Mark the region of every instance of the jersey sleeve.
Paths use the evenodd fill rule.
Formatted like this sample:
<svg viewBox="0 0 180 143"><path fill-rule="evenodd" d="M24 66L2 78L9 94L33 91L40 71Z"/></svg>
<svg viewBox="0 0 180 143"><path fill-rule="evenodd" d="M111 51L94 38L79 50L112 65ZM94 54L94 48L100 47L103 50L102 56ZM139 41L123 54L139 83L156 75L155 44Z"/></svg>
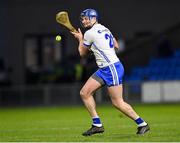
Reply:
<svg viewBox="0 0 180 143"><path fill-rule="evenodd" d="M91 46L93 41L92 34L90 33L93 33L88 31L86 32L85 32L84 36L83 45L87 47Z"/></svg>

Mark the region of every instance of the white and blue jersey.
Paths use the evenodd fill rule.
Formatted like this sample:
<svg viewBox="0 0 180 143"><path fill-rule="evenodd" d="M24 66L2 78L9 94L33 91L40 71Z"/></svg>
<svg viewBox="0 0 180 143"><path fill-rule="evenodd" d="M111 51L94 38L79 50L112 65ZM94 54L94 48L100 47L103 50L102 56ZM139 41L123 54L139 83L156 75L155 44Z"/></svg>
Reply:
<svg viewBox="0 0 180 143"><path fill-rule="evenodd" d="M114 41L113 36L109 29L104 26L100 24L95 24L92 28L85 32L84 36L84 40L83 43L86 47L90 47L90 50L94 53L96 61L97 64L99 68L98 71L95 72L92 77L99 81L101 83L110 86L118 85L122 83L122 79L124 71L124 69L115 52L114 45Z"/></svg>
<svg viewBox="0 0 180 143"><path fill-rule="evenodd" d="M90 47L90 50L94 53L96 60L96 62L99 68L105 67L109 65L119 61L118 57L116 55L114 48L114 43L113 36L110 31L110 30L103 26L104 25L99 24L95 24L92 28L85 32L84 37L83 45Z"/></svg>

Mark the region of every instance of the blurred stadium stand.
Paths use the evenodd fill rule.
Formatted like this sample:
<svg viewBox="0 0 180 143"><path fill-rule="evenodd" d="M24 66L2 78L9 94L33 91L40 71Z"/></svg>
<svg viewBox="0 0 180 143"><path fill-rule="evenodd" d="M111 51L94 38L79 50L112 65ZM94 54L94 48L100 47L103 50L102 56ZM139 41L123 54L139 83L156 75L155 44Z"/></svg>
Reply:
<svg viewBox="0 0 180 143"><path fill-rule="evenodd" d="M0 0L0 56L3 60L0 71L0 106L12 106L43 105L47 106L54 105L65 105L82 104L79 94L79 90L84 82L97 68L92 56L85 60L80 60L77 50L77 43L67 29L59 26L55 20L55 14L61 10L67 10L72 22L76 27L80 27L78 18L82 9L89 7L97 9L100 13L100 21L111 29L116 38L123 41L124 49L117 54L125 67L124 93L124 97L128 102L139 103L180 102L179 96L180 68L180 16L179 1L172 1L167 0L161 1L141 0L135 1L112 1L110 5L108 1L102 1L98 3L94 0L88 2L81 0L76 1L82 5L72 5L71 1L56 0L52 1L46 0L33 0L29 1L19 0ZM105 88L103 88L97 92L96 100L100 103L110 103L109 97ZM59 43L54 39L57 34L61 35L63 39ZM116 15L116 20L113 19Z"/></svg>
<svg viewBox="0 0 180 143"><path fill-rule="evenodd" d="M131 72L130 75L126 76L125 79L127 81L157 81L162 80L160 81L173 80L180 80L180 48L175 50L173 55L169 57L159 58L152 58L148 64L148 65L141 67L134 67Z"/></svg>

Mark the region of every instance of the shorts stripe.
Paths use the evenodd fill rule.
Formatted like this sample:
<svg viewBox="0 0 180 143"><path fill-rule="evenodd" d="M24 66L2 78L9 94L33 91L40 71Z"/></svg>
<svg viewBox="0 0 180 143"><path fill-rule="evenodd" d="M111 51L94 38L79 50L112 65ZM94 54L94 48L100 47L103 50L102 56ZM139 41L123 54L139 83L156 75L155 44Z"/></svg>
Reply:
<svg viewBox="0 0 180 143"><path fill-rule="evenodd" d="M117 71L114 65L114 64L110 65L109 67L111 71L111 73L113 77L113 81L114 85L119 85L119 83Z"/></svg>
<svg viewBox="0 0 180 143"><path fill-rule="evenodd" d="M117 85L119 85L119 79L117 71L117 68L116 70L114 63L113 65L114 71L116 75Z"/></svg>
<svg viewBox="0 0 180 143"><path fill-rule="evenodd" d="M114 70L110 67L112 66L110 64L109 69L110 69L113 80L113 84L115 85L115 78L112 70Z"/></svg>

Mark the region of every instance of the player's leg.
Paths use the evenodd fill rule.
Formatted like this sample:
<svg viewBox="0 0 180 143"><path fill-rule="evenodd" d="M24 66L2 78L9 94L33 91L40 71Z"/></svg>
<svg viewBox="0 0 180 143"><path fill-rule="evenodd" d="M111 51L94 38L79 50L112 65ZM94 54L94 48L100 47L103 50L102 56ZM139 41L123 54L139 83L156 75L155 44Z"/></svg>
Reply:
<svg viewBox="0 0 180 143"><path fill-rule="evenodd" d="M121 84L117 86L114 86L108 87L108 92L109 92L112 103L118 110L122 112L137 123L138 127L137 135L138 134L143 134L149 130L149 126L148 125L143 119L138 116L138 115L130 105L123 100L123 95L122 97L123 89L122 84Z"/></svg>
<svg viewBox="0 0 180 143"><path fill-rule="evenodd" d="M86 107L92 118L93 117L98 116L97 112L96 111L96 105L94 100L93 95L97 89L99 89L101 86L101 84L91 77L90 77L80 91L80 95L82 100L83 100L84 104Z"/></svg>
<svg viewBox="0 0 180 143"><path fill-rule="evenodd" d="M92 127L90 129L83 133L84 136L89 136L96 133L100 133L104 132L104 129L101 122L97 112L96 109L96 105L94 100L93 95L97 89L98 89L102 86L101 83L94 79L95 78L90 77L87 81L83 87L80 92L80 95L87 109L90 114L90 115L92 118Z"/></svg>
<svg viewBox="0 0 180 143"><path fill-rule="evenodd" d="M131 106L125 102L124 101L122 97L123 88L122 87L122 83L121 85L108 87L108 92L109 92L112 103L117 109L121 111L129 117L134 120L138 117L137 113L133 110Z"/></svg>

